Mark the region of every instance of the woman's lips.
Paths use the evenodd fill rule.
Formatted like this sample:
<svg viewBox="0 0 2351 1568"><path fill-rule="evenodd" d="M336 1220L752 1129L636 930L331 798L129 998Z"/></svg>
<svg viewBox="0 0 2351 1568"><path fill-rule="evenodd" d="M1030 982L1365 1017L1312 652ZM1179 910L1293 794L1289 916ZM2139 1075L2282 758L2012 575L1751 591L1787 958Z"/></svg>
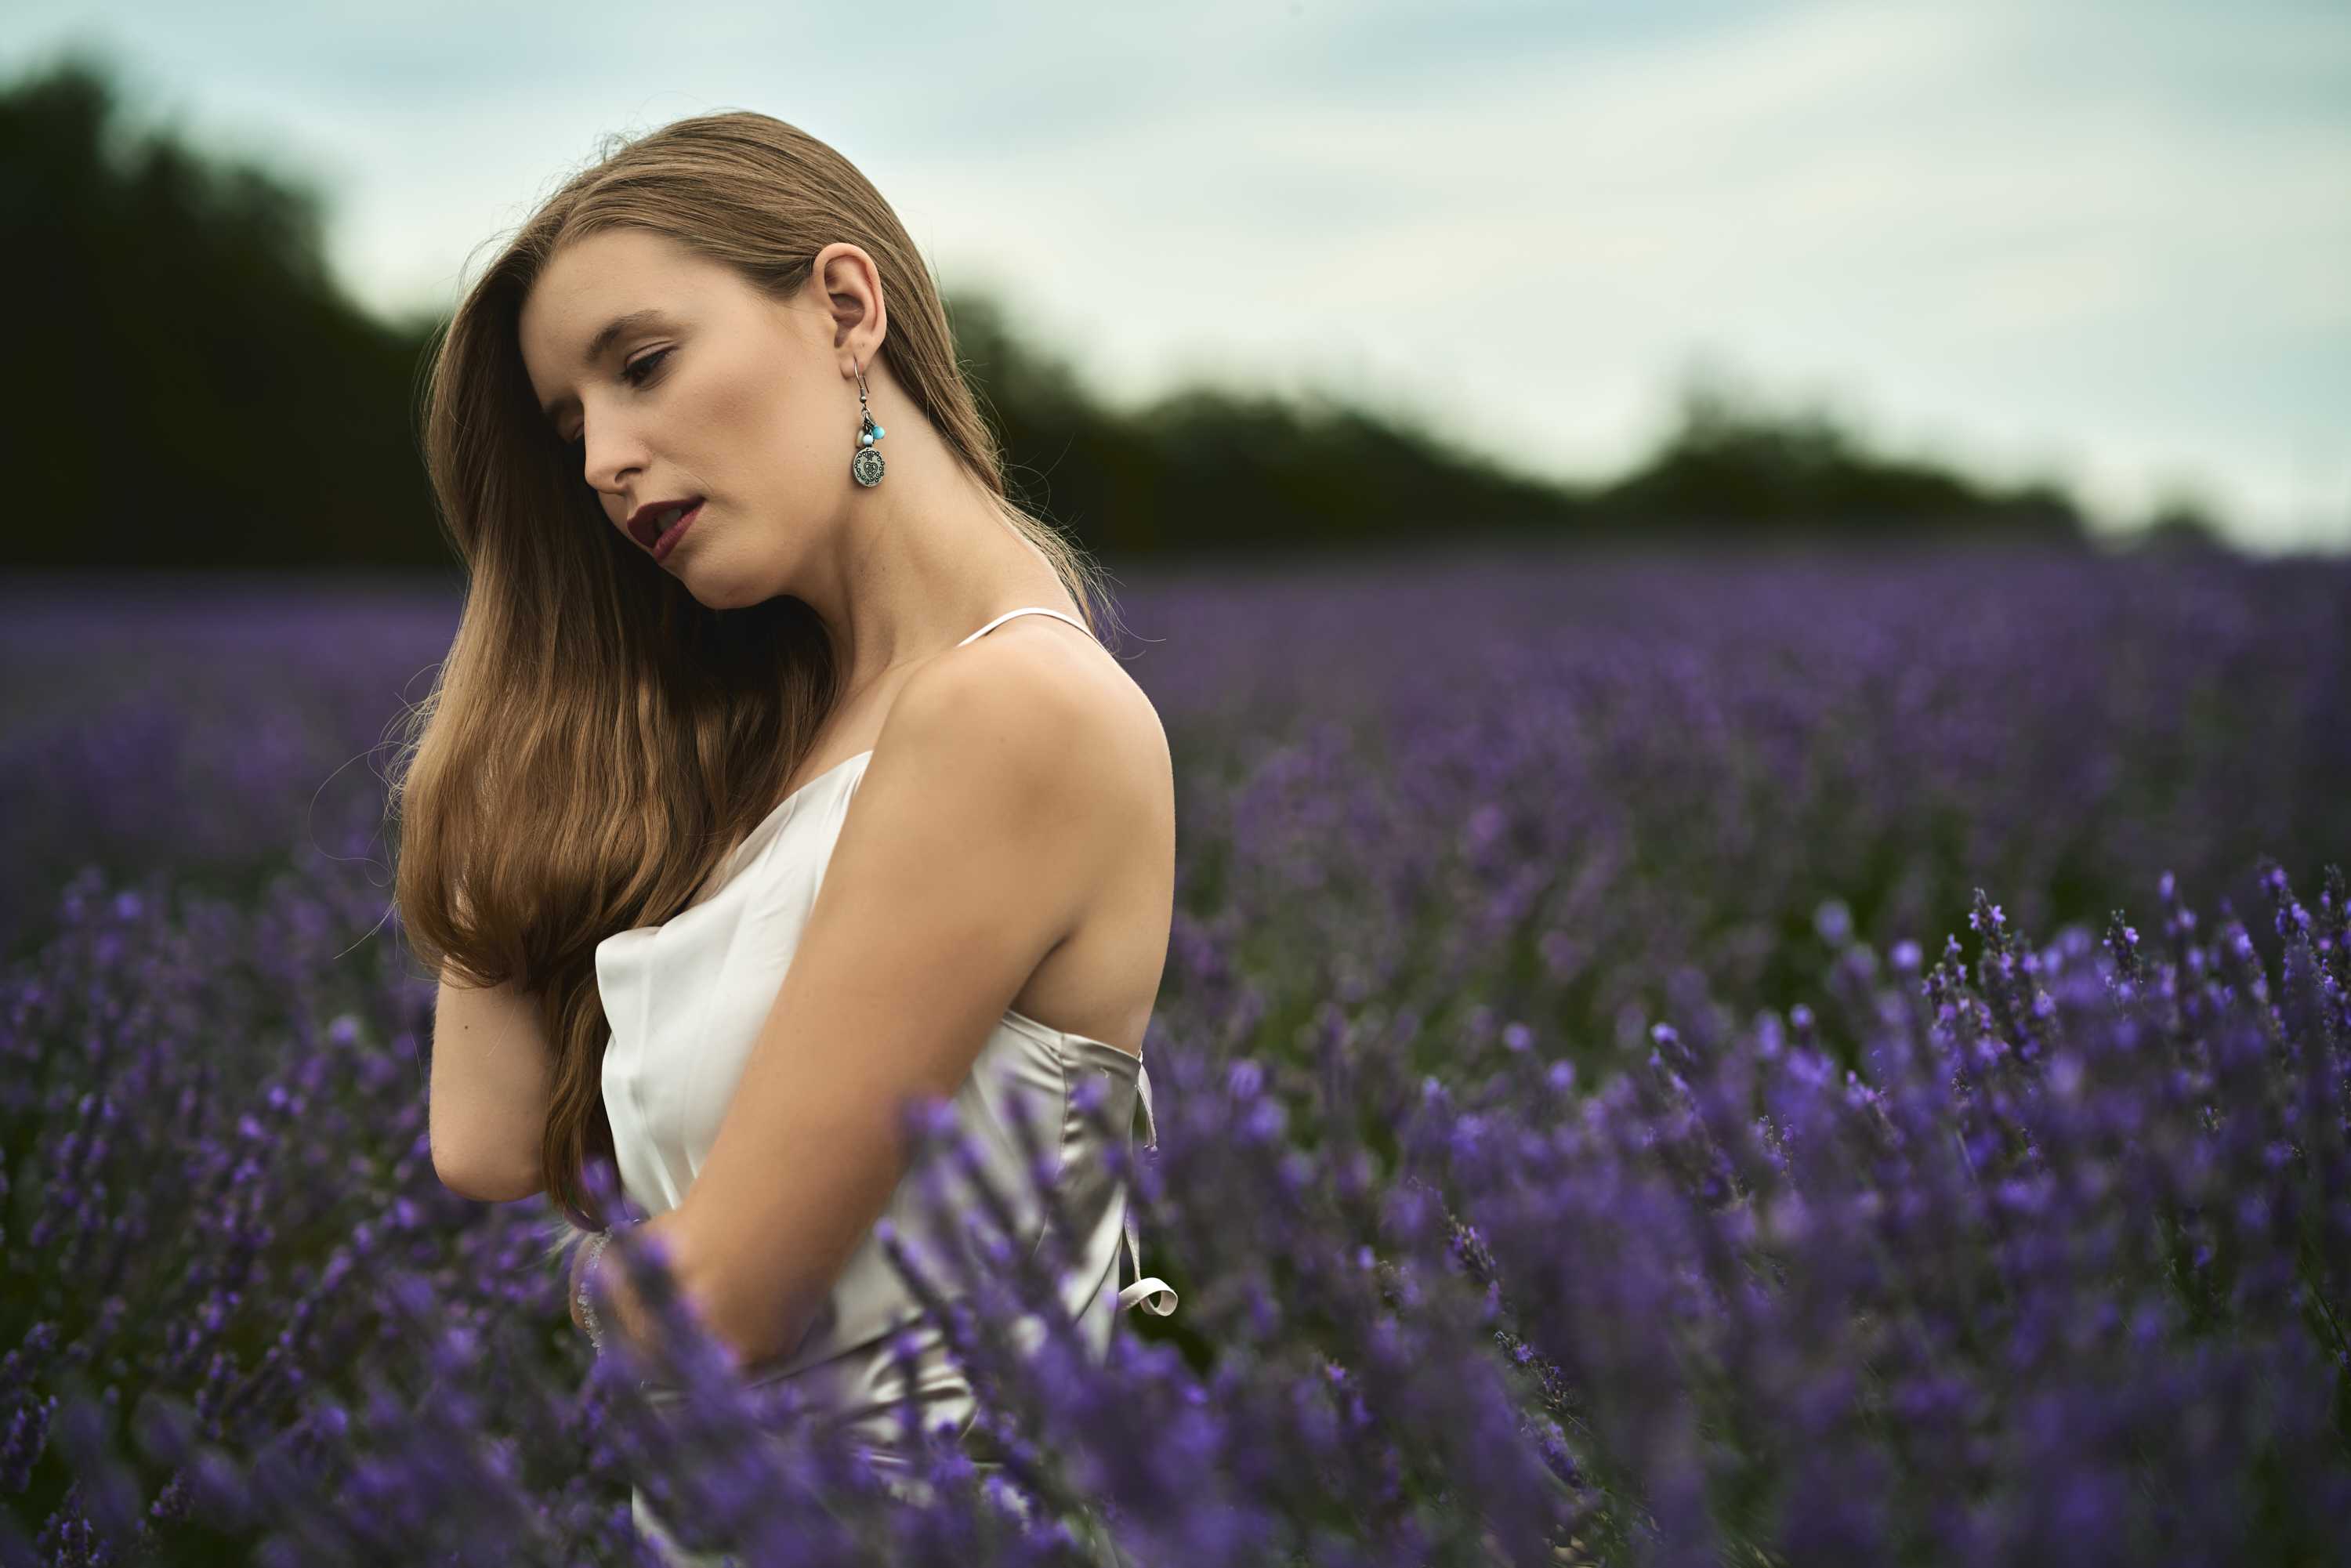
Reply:
<svg viewBox="0 0 2351 1568"><path fill-rule="evenodd" d="M705 502L697 502L693 508L685 513L664 533L658 537L653 547L652 554L656 562L665 559L697 517Z"/></svg>

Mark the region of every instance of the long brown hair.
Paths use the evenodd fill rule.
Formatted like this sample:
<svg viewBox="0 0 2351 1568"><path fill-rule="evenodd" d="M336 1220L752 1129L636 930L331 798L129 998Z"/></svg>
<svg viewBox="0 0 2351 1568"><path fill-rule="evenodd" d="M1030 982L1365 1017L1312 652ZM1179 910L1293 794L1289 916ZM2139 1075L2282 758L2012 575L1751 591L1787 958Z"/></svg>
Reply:
<svg viewBox="0 0 2351 1568"><path fill-rule="evenodd" d="M616 226L649 229L726 266L780 302L800 290L821 247L845 239L872 256L889 305L891 329L881 349L892 374L1018 531L1044 556L1097 632L1096 570L1061 533L1008 499L997 444L961 371L936 284L891 206L840 152L794 126L753 111L694 116L606 146L525 222L441 329L425 377L423 452L443 520L466 570L455 639L433 690L410 714L390 778L397 908L411 946L433 969L470 987L516 982L537 1000L554 1059L542 1157L545 1190L573 1224L597 1229L607 1221L583 1180L588 1159L614 1155L600 1087L608 1029L594 974L594 945L614 932L662 922L683 909L728 851L778 803L840 695L841 673L816 612L789 595L724 613L709 611L622 541L567 448L540 416L519 353L517 321L528 291L561 245Z"/></svg>

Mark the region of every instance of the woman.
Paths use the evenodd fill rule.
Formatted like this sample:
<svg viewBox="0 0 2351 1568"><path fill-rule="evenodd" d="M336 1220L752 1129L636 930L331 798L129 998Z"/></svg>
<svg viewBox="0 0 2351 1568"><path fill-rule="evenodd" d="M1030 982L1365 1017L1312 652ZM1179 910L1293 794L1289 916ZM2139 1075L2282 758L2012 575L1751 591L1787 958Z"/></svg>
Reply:
<svg viewBox="0 0 2351 1568"><path fill-rule="evenodd" d="M1112 1180L1075 1095L1098 1081L1116 1128L1150 1098L1139 1052L1165 956L1173 894L1172 768L1156 713L1093 634L1088 570L1055 531L1011 505L932 279L889 205L837 152L786 123L747 111L682 120L606 155L534 213L455 312L431 374L426 457L469 583L456 637L394 791L402 828L397 895L412 939L443 975L431 1078L433 1158L447 1186L491 1202L548 1192L575 1226L601 1228L582 1177L588 1159L611 1157L691 1305L757 1380L795 1376L884 1462L903 1439L892 1332L914 1329L925 1426L971 1426L970 1391L877 1244L876 1220L925 1233L898 1115L914 1096L941 1097L1004 1191L1027 1193L1013 1108L1061 1141L1055 1190L1077 1222L1064 1302L1098 1355L1119 1308L1176 1303L1155 1278L1115 1289L1121 1251L1140 1273L1124 1182ZM621 1318L606 1333L645 1331L618 1268L604 1270Z"/></svg>

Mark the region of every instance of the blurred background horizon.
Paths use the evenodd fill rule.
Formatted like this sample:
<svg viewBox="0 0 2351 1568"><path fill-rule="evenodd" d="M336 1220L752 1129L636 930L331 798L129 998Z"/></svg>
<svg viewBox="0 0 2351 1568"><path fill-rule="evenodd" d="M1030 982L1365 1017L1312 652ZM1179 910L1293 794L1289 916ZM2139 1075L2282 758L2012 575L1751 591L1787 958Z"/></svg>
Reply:
<svg viewBox="0 0 2351 1568"><path fill-rule="evenodd" d="M453 569L416 458L414 380L426 336L531 205L613 135L738 106L781 116L840 147L892 200L938 276L1025 501L1106 559L1398 548L1491 536L1573 544L2002 538L2106 548L2208 540L2255 556L2351 550L2351 20L2324 5L1901 5L979 7L904 16L875 33L798 8L440 8L376 12L32 1L0 16L0 120L18 207L11 294L37 301L5 423L29 507L81 524L12 531L0 562L51 570Z"/></svg>

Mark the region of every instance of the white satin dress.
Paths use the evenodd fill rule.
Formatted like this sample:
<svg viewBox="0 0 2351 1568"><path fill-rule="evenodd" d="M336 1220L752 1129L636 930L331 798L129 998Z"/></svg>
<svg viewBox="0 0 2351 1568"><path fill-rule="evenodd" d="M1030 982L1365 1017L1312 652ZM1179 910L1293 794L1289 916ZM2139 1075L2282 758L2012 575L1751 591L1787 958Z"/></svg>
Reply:
<svg viewBox="0 0 2351 1568"><path fill-rule="evenodd" d="M650 1215L675 1207L697 1176L812 909L831 852L872 753L869 748L802 784L762 821L716 873L715 890L664 924L617 932L594 950L600 994L611 1031L601 1074L623 1191ZM1137 1230L1125 1182L1107 1172L1101 1145L1072 1102L1081 1082L1100 1082L1111 1127L1127 1130L1139 1104L1148 1149L1157 1146L1148 1074L1136 1054L1007 1009L950 1103L996 1187L1011 1197L1025 1248L1040 1241L1045 1222L1006 1109L1018 1099L1042 1138L1060 1137L1056 1190L1073 1221L1076 1266L1061 1281L1061 1301L1097 1362L1106 1354L1114 1313L1141 1303L1162 1317L1175 1311L1176 1294L1159 1278L1141 1277ZM747 1371L751 1385L791 1377L885 1468L906 1434L897 1408L904 1383L887 1344L893 1331L911 1326L918 1336L916 1391L924 1427L953 1416L960 1435L977 1413L967 1381L951 1361L941 1336L871 1234L848 1260L804 1340L786 1359ZM883 1210L920 1255L929 1249L917 1176L910 1171ZM638 1526L674 1563L724 1562L677 1549L635 1488L632 1510ZM1038 612L1085 626L1050 607L1022 607L998 616L962 641L967 643L1015 616ZM1134 1280L1112 1295L1122 1251Z"/></svg>

